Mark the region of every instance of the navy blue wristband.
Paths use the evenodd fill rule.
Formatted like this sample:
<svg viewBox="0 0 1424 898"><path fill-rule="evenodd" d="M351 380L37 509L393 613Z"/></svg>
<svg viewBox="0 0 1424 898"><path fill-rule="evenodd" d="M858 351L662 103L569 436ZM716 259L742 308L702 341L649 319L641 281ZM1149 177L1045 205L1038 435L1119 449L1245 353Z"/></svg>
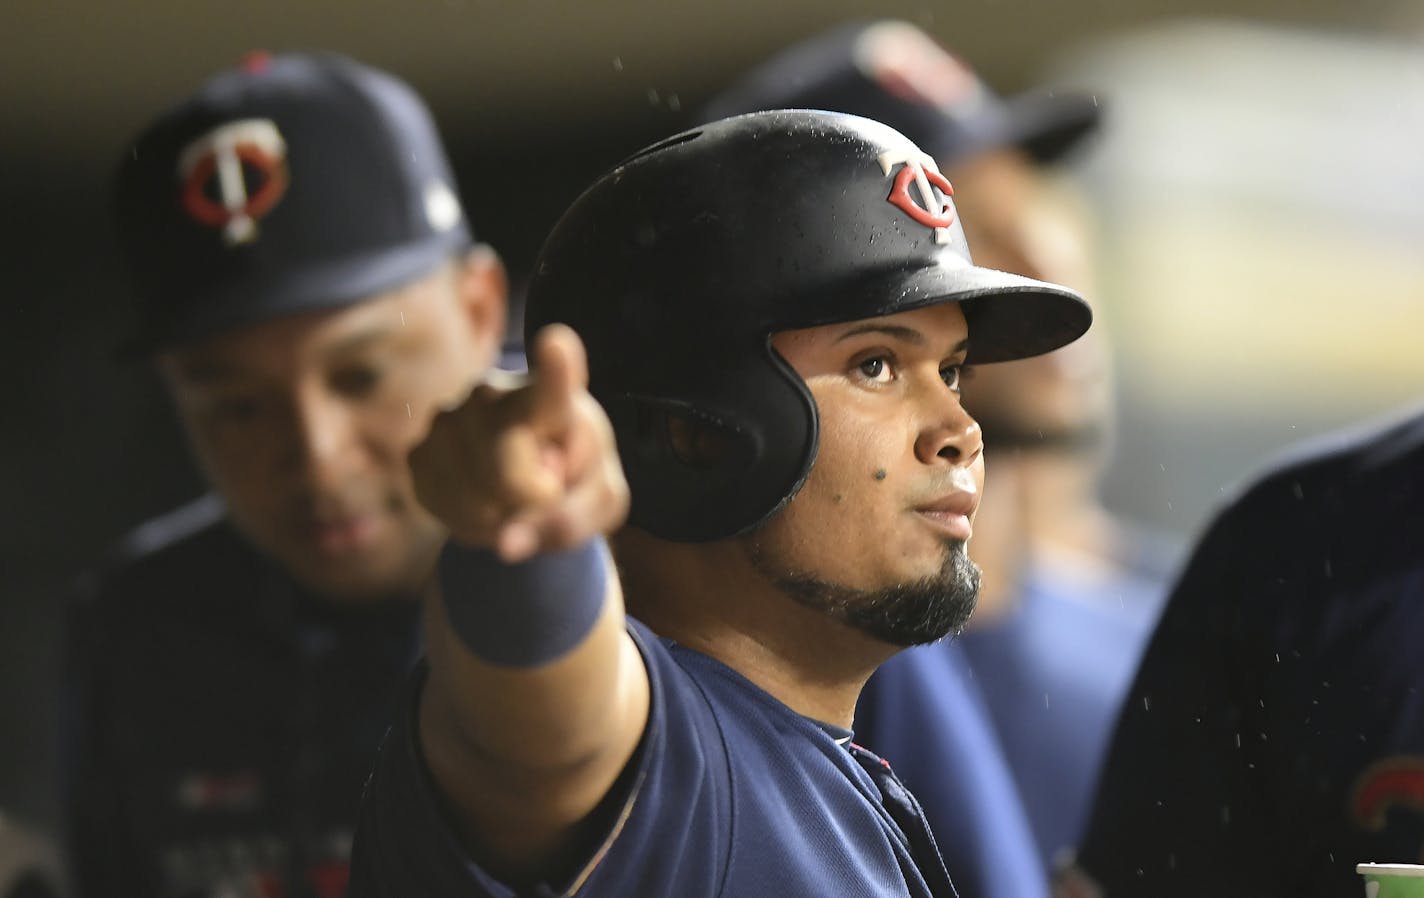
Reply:
<svg viewBox="0 0 1424 898"><path fill-rule="evenodd" d="M603 540L595 539L569 550L541 553L522 563L507 564L491 551L447 543L439 558L438 571L447 617L466 647L480 659L492 664L511 667L535 667L553 661L579 644L590 633L602 610L607 587L607 564Z"/></svg>

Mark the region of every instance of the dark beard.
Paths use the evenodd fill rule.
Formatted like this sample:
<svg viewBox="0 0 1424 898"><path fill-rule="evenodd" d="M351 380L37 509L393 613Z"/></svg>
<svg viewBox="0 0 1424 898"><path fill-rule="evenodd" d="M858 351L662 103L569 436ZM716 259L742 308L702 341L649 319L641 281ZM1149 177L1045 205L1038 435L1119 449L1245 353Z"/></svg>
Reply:
<svg viewBox="0 0 1424 898"><path fill-rule="evenodd" d="M886 643L902 647L931 643L962 631L977 601L981 570L969 559L963 541L946 541L946 556L939 573L875 590L864 590L820 579L813 574L789 568L771 556L753 533L747 541L749 558L755 568L794 600Z"/></svg>

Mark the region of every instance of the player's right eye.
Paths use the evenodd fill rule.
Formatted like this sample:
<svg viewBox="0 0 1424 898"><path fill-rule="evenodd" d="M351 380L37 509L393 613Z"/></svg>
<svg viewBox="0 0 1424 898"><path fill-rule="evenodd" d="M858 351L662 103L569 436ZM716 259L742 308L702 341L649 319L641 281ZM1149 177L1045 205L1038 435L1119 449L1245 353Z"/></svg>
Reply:
<svg viewBox="0 0 1424 898"><path fill-rule="evenodd" d="M878 384L888 383L894 379L891 361L886 355L876 355L865 358L858 362L856 368L859 375L868 381Z"/></svg>

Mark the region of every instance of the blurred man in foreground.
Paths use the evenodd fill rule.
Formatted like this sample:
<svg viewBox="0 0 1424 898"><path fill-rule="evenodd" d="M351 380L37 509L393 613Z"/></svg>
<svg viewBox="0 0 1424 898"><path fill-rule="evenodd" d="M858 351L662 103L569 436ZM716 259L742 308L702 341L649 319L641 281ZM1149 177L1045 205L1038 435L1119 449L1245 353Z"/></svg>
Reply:
<svg viewBox="0 0 1424 898"><path fill-rule="evenodd" d="M135 530L77 610L68 762L70 851L82 896L342 895L361 785L403 679L419 650L416 600L427 587L445 532L414 499L406 458L436 406L462 394L496 357L503 326L506 285L494 252L473 242L430 113L408 87L389 75L335 55L293 54L250 57L242 67L220 73L150 125L125 153L116 181L117 220L143 314L129 351L153 363L170 393L213 494Z"/></svg>

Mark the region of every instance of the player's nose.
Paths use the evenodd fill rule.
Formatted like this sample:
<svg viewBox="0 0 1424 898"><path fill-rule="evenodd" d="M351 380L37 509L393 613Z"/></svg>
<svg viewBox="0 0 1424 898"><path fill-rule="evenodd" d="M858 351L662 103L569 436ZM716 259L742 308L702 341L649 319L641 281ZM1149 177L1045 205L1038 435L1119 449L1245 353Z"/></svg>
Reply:
<svg viewBox="0 0 1424 898"><path fill-rule="evenodd" d="M949 464L963 466L971 464L983 453L982 433L978 423L963 406L959 394L947 385L941 384L939 389L927 389L924 400L925 408L921 426L915 442L915 453L918 460L926 465Z"/></svg>
<svg viewBox="0 0 1424 898"><path fill-rule="evenodd" d="M318 490L338 486L344 481L359 454L358 422L348 407L333 398L319 394L298 396L293 405L289 451L289 469L307 485Z"/></svg>

